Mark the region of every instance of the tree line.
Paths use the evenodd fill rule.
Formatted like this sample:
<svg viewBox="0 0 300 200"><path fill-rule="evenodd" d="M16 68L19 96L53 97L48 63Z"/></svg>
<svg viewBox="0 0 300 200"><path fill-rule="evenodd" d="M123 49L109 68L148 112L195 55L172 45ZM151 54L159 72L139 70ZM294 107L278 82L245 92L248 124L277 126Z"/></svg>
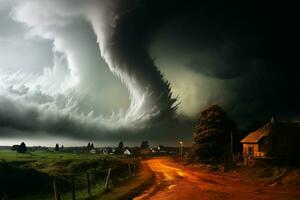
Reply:
<svg viewBox="0 0 300 200"><path fill-rule="evenodd" d="M25 153L29 151L25 143L26 142L21 142L21 144L19 145L13 145L11 149L11 150L16 151L19 153ZM123 141L120 141L118 145L115 149L115 154L123 154L125 150L128 147L125 147ZM87 146L81 147L81 151L88 151L88 152L93 149L95 149L94 144L90 142L88 142ZM57 152L61 152L65 151L65 149L63 145L59 146L58 142L54 147L54 151ZM148 141L146 140L145 140L141 142L140 149L148 149L150 146ZM107 153L111 153L113 149L109 147L108 147L104 149L108 149L109 152ZM80 148L79 146L78 148Z"/></svg>

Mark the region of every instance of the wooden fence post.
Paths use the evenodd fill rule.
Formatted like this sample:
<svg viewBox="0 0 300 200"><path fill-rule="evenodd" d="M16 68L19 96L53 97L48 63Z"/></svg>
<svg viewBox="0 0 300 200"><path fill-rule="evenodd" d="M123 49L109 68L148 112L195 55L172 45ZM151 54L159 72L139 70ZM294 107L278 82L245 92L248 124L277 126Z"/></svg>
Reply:
<svg viewBox="0 0 300 200"><path fill-rule="evenodd" d="M109 183L111 171L111 168L109 168L106 179L105 185L105 189L108 190L109 188Z"/></svg>
<svg viewBox="0 0 300 200"><path fill-rule="evenodd" d="M53 183L54 195L54 199L57 200L61 200L58 188L57 182L57 178L55 177L54 176Z"/></svg>
<svg viewBox="0 0 300 200"><path fill-rule="evenodd" d="M72 174L71 178L72 190L72 200L76 200L75 187L74 177Z"/></svg>
<svg viewBox="0 0 300 200"><path fill-rule="evenodd" d="M131 173L131 165L132 164L128 163L129 176L133 175Z"/></svg>
<svg viewBox="0 0 300 200"><path fill-rule="evenodd" d="M133 164L133 176L136 176L136 164Z"/></svg>
<svg viewBox="0 0 300 200"><path fill-rule="evenodd" d="M88 191L89 197L91 194L90 182L89 173L86 173L87 179Z"/></svg>

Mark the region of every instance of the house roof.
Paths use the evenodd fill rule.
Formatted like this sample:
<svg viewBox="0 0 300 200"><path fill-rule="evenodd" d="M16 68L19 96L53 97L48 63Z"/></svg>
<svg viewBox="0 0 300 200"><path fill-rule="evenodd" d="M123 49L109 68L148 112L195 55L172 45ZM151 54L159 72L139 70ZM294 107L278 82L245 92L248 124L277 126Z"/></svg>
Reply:
<svg viewBox="0 0 300 200"><path fill-rule="evenodd" d="M245 137L245 138L241 140L241 143L257 143L264 137L269 135L271 131L273 123L271 122L268 123L262 127L257 130L253 132L252 132Z"/></svg>

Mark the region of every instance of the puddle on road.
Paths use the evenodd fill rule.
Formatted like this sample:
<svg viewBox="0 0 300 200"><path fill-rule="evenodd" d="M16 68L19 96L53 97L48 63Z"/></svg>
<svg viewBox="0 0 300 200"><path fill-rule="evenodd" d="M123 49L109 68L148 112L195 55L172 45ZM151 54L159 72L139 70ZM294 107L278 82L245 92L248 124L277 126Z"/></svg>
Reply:
<svg viewBox="0 0 300 200"><path fill-rule="evenodd" d="M181 171L178 171L177 174L182 177L185 177L185 173Z"/></svg>
<svg viewBox="0 0 300 200"><path fill-rule="evenodd" d="M168 187L169 190L175 187L177 185L174 184L169 186Z"/></svg>

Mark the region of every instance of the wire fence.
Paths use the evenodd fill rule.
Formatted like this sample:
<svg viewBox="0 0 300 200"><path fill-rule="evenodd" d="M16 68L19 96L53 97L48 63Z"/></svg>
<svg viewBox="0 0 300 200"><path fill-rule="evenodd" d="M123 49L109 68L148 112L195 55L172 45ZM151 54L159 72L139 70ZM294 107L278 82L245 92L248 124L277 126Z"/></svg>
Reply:
<svg viewBox="0 0 300 200"><path fill-rule="evenodd" d="M18 187L23 184L15 184L14 194L9 189L13 185L0 188L0 200L20 199L41 200L48 200L52 199L57 200L62 200L69 199L74 200L85 199L92 196L99 196L104 193L110 192L111 188L121 183L126 183L130 179L136 175L136 171L138 167L138 161L129 162L131 163L126 162L120 163L112 163L104 166L102 165L98 165L88 169L83 167L75 170L71 173L59 172L49 175L43 175L43 179L36 179L31 176L27 176L24 181L24 184L29 183L26 185L22 185L25 187ZM6 181L13 182L13 178L11 179L6 177ZM26 192L26 188L31 189Z"/></svg>
<svg viewBox="0 0 300 200"><path fill-rule="evenodd" d="M137 164L135 163L128 163L123 166L117 170L118 169L108 168L107 170L100 172L72 173L64 173L57 174L51 177L51 183L46 186L49 190L49 185L51 185L53 191L53 195L55 200L63 200L62 192L67 192L69 189L69 193L71 193L71 200L77 200L77 192L80 191L81 195L84 190L87 197L94 195L99 195L103 192L109 192L112 186L120 183L125 182L130 178L136 176L136 172ZM46 191L44 188L41 192L42 193Z"/></svg>

